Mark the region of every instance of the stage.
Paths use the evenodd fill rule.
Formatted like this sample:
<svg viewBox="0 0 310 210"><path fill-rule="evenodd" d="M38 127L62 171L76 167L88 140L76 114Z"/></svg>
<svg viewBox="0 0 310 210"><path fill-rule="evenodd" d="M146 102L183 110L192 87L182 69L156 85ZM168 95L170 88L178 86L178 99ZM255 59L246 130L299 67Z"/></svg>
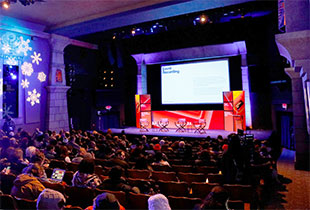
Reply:
<svg viewBox="0 0 310 210"><path fill-rule="evenodd" d="M215 138L219 135L223 135L223 138L227 137L229 134L234 133L234 132L222 130L206 130L205 133L195 133L195 130L192 129L185 132L176 132L176 129L169 129L169 131L163 132L156 128L149 129L149 131L145 131L140 130L140 128L133 127L130 127L126 128L111 128L112 132L115 134L121 134L123 130L126 134L135 135L139 135L160 136L169 136L178 137L199 138L205 138L208 136ZM249 130L245 132L247 133L245 134L253 134L255 139L262 140L267 140L270 135L272 131L270 130ZM104 130L105 133L108 130Z"/></svg>

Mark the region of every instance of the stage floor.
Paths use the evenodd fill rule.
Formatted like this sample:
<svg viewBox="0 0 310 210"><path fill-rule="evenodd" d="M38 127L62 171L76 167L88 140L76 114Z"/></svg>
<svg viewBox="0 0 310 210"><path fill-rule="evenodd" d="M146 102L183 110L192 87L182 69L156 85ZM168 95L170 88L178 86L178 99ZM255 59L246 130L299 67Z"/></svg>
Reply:
<svg viewBox="0 0 310 210"><path fill-rule="evenodd" d="M130 127L126 128L111 128L112 132L115 134L119 134L123 131L127 134L140 135L161 136L187 137L194 138L205 138L208 136L215 138L219 135L222 135L225 139L229 134L234 133L234 132L222 130L208 130L207 129L205 133L195 133L194 130L189 130L185 132L176 132L176 129L168 129L170 130L166 132L162 132L157 128L153 128L148 131L140 131L140 129L135 127ZM245 132L248 134L253 134L255 139L264 140L268 139L272 131L270 130L252 130ZM103 131L106 132L106 130Z"/></svg>

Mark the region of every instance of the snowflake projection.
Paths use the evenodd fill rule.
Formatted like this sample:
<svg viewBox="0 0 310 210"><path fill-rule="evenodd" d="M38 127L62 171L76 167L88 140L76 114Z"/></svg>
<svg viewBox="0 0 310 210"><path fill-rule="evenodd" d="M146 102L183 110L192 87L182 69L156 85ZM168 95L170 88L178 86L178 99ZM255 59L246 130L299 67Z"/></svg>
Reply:
<svg viewBox="0 0 310 210"><path fill-rule="evenodd" d="M26 79L24 80L22 80L21 85L24 89L29 87L29 83L30 84L28 80Z"/></svg>
<svg viewBox="0 0 310 210"><path fill-rule="evenodd" d="M0 111L3 111L3 115L2 115L4 119L6 116L9 117L13 114L15 113L12 111L11 112L12 105L7 106L9 107L4 106L4 109Z"/></svg>
<svg viewBox="0 0 310 210"><path fill-rule="evenodd" d="M31 63L25 62L24 62L21 67L22 71L23 76L24 75L31 76L33 72L34 71Z"/></svg>
<svg viewBox="0 0 310 210"><path fill-rule="evenodd" d="M31 55L32 61L32 63L37 63L35 64L39 65L39 62L42 61L42 58L40 58L41 54L39 52L38 55L35 51L33 55Z"/></svg>
<svg viewBox="0 0 310 210"><path fill-rule="evenodd" d="M8 58L4 60L4 63L8 65L18 65L18 61L13 57L8 57Z"/></svg>
<svg viewBox="0 0 310 210"><path fill-rule="evenodd" d="M11 51L14 51L20 44L20 38L19 40L15 33L9 32L7 32L3 34L0 39L1 39L1 42L3 46L4 46L8 45L11 49Z"/></svg>
<svg viewBox="0 0 310 210"><path fill-rule="evenodd" d="M30 51L32 51L32 49L29 45L30 40L29 39L25 40L24 41L23 37L20 37L20 41L21 40L17 50L16 51L18 54L23 53L25 57L26 55L27 57L27 52Z"/></svg>
<svg viewBox="0 0 310 210"><path fill-rule="evenodd" d="M11 48L9 44L4 44L2 48L3 52L4 50L4 53L8 54L9 52L10 54Z"/></svg>
<svg viewBox="0 0 310 210"><path fill-rule="evenodd" d="M39 72L38 75L38 77L37 77L40 82L42 82L46 81L46 74L42 72Z"/></svg>
<svg viewBox="0 0 310 210"><path fill-rule="evenodd" d="M41 94L39 93L37 93L36 89L33 89L33 91L28 91L28 96L26 100L31 103L31 106L33 106L37 103L38 105L40 102L39 97L40 99Z"/></svg>

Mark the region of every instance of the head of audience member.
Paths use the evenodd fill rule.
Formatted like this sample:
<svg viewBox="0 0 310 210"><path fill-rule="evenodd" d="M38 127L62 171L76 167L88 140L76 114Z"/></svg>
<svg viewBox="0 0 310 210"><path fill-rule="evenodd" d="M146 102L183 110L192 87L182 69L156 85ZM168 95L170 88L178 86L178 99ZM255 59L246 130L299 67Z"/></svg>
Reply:
<svg viewBox="0 0 310 210"><path fill-rule="evenodd" d="M116 153L116 157L122 160L125 160L126 158L126 153L122 150L119 149Z"/></svg>
<svg viewBox="0 0 310 210"><path fill-rule="evenodd" d="M103 193L101 194L100 194L94 199L93 204L93 210L104 209L117 210L121 209L121 205L119 203L117 199L114 194L108 193Z"/></svg>
<svg viewBox="0 0 310 210"><path fill-rule="evenodd" d="M44 168L40 165L37 163L30 163L26 168L25 167L23 171L26 175L27 174L31 176L38 177L40 178L44 176L45 172L44 173Z"/></svg>
<svg viewBox="0 0 310 210"><path fill-rule="evenodd" d="M43 165L45 158L44 152L43 154L41 151L37 150L35 154L30 158L30 162L33 163L38 163L39 165Z"/></svg>
<svg viewBox="0 0 310 210"><path fill-rule="evenodd" d="M228 191L222 187L220 186L214 186L211 191L204 200L201 206L200 205L200 209L227 209L226 206L226 202L228 201L229 195Z"/></svg>
<svg viewBox="0 0 310 210"><path fill-rule="evenodd" d="M38 197L36 206L37 210L41 210L52 209L57 210L64 209L64 208L66 201L66 200L63 194L57 191L52 189L46 188L40 193Z"/></svg>
<svg viewBox="0 0 310 210"><path fill-rule="evenodd" d="M148 209L151 210L171 210L168 199L162 194L154 194L156 195L152 195L148 200Z"/></svg>
<svg viewBox="0 0 310 210"><path fill-rule="evenodd" d="M80 163L78 167L78 169L80 173L89 174L93 174L94 172L95 164L93 159L89 158L84 158Z"/></svg>
<svg viewBox="0 0 310 210"><path fill-rule="evenodd" d="M113 180L119 180L121 178L123 170L122 169L120 166L113 166L109 173L109 178Z"/></svg>
<svg viewBox="0 0 310 210"><path fill-rule="evenodd" d="M155 144L153 148L154 151L161 151L161 147L160 144Z"/></svg>
<svg viewBox="0 0 310 210"><path fill-rule="evenodd" d="M29 146L28 148L27 146L26 153L26 157L30 159L32 158L32 155L33 157L36 153L37 151L37 148L33 146Z"/></svg>

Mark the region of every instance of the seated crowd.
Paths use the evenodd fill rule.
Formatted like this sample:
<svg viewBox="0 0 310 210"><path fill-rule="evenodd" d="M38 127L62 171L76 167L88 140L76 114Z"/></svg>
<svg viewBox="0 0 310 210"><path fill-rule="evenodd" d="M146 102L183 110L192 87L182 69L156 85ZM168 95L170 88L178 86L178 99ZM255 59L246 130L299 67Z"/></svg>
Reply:
<svg viewBox="0 0 310 210"><path fill-rule="evenodd" d="M195 200L196 204L191 209L228 209L227 202L229 198L233 197L229 191L229 185L250 186L252 190L251 198L246 202L257 207L262 207L264 199L262 195L265 190L269 190L274 186L281 184L276 168L277 157L274 157L273 148L271 148L268 141L246 141L234 133L225 138L219 136L215 138L206 137L205 139L173 139L167 136L160 139L156 137L138 136L114 135L109 129L107 133L93 131L89 132L75 131L68 132L62 131L58 133L50 131L44 132L37 130L32 135L20 128L16 134L0 132L0 148L1 176L11 174L16 176L10 192L6 192L1 188L3 194L9 194L18 199L25 199L35 201L37 209L60 209L68 206L66 193L51 189L49 183L54 183L50 178L51 168L57 163L61 162L66 166L78 166L72 170L72 179L66 182L61 182L62 185L83 188L88 188L95 192L93 198L93 204L87 203L82 207L88 209L132 209L134 205L125 205L114 196L113 191L124 191L127 197L134 194L147 194L149 209L170 209L169 203L175 194L170 194L162 187L165 181L160 178L156 178L155 173L159 171L175 172L175 180L168 180L173 182L183 183L182 175L189 173L200 175L204 180L200 183L212 182L211 178L212 174L220 177L209 191L205 192L204 196ZM194 186L195 181L186 183L188 192L180 197L195 198ZM135 177L131 175L132 171L147 171L145 177ZM186 165L186 171L181 171L181 165ZM202 169L213 169L210 174ZM5 184L1 177L1 186ZM137 178L141 181L140 185Z"/></svg>

